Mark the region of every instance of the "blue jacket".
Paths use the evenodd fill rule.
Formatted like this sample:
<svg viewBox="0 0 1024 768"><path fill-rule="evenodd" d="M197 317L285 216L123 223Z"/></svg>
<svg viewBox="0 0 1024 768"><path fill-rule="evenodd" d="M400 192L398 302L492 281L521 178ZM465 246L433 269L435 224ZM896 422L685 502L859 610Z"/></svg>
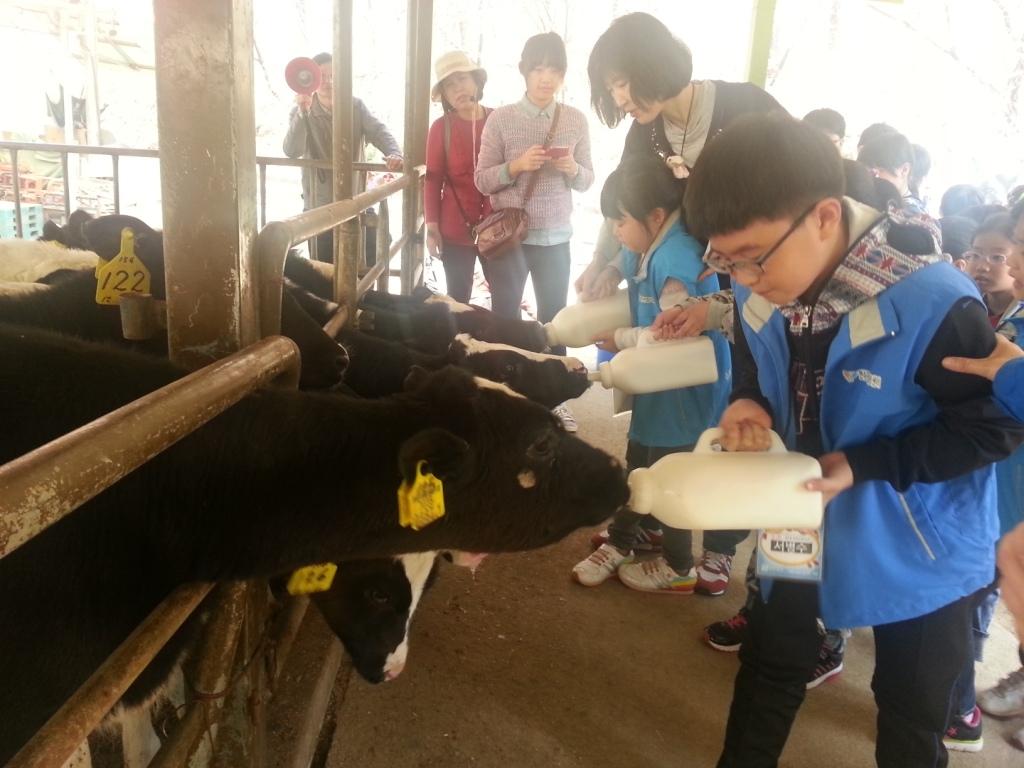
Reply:
<svg viewBox="0 0 1024 768"><path fill-rule="evenodd" d="M1005 534L1024 519L1024 447L1020 447L1007 458L996 464L998 507L1001 534ZM1020 346L1024 347L1024 302L1015 302L997 329L997 333L1003 333L1011 338ZM1021 407L1021 403L1018 399L1016 407Z"/></svg>
<svg viewBox="0 0 1024 768"><path fill-rule="evenodd" d="M701 433L719 420L726 405L731 387L731 360L728 343L720 332L708 333L714 343L719 376L718 382L711 384L634 396L629 438L646 446L661 447L677 447L695 444ZM684 230L676 215L666 226L666 230L654 244L645 266L641 264L638 254L623 248L623 263L628 285L632 324L648 328L661 311L659 301L666 280L675 278L684 284L690 296L702 296L719 290L717 276L713 275L697 282L704 267L701 257L703 252L698 242Z"/></svg>
<svg viewBox="0 0 1024 768"><path fill-rule="evenodd" d="M864 481L836 497L828 506L824 520L823 578L820 590L822 618L830 628L886 624L927 614L991 583L998 526L993 468L987 467L949 481L931 484L916 483L901 494L886 482ZM972 282L949 264L937 263L918 269L843 317L827 358L821 404L821 431L826 452L896 435L936 418L937 404L913 379L928 345L954 302L964 297L981 298ZM741 286L735 289L744 334L758 368L758 385L775 413L775 427L790 447L796 443L789 380L790 359L785 320L772 304Z"/></svg>

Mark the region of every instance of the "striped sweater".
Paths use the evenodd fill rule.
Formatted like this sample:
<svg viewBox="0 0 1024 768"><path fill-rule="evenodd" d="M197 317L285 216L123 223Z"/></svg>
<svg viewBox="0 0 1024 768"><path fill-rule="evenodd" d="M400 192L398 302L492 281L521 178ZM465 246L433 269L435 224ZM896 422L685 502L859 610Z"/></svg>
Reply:
<svg viewBox="0 0 1024 768"><path fill-rule="evenodd" d="M531 175L537 172L541 175L526 206L531 230L570 230L572 207L572 190L583 191L589 188L594 180L588 128L585 116L581 111L563 104L556 133L551 143L553 147L573 147L573 156L580 169L572 180L549 164L534 172L522 173L510 183L507 165L532 146L543 144L551 125L552 106L542 112L521 103L499 107L489 117L483 131L475 179L476 186L483 193L489 195L494 210L512 207L522 207L523 196Z"/></svg>

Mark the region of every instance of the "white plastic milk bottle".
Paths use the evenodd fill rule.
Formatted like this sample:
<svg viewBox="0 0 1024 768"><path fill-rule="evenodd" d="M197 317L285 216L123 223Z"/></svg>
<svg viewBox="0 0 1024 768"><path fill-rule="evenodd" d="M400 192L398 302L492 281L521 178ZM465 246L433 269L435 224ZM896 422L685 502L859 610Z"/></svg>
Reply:
<svg viewBox="0 0 1024 768"><path fill-rule="evenodd" d="M582 302L563 308L545 327L549 345L554 346L583 347L591 344L595 335L609 330L631 326L628 291L621 290L608 297L588 302Z"/></svg>
<svg viewBox="0 0 1024 768"><path fill-rule="evenodd" d="M589 373L591 381L600 381L605 388L615 388L627 394L637 395L713 383L719 377L713 342L709 337L701 337L645 343L619 351L611 360L600 364L598 371Z"/></svg>
<svg viewBox="0 0 1024 768"><path fill-rule="evenodd" d="M678 453L665 456L650 467L634 469L627 480L631 491L630 508L639 513L652 515L666 525L682 529L738 530L755 529L815 529L821 525L823 510L821 493L805 490L805 482L822 477L819 462L808 455L788 452L778 435L772 433L772 449L766 452L727 452L714 450L713 442L721 438L722 430L715 428L703 432L692 453Z"/></svg>

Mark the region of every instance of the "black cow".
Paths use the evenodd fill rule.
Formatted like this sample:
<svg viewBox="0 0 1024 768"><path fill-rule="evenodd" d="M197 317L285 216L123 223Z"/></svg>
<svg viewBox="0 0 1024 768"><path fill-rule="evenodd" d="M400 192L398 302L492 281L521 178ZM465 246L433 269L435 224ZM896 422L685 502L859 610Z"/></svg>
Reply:
<svg viewBox="0 0 1024 768"><path fill-rule="evenodd" d="M429 374L415 368L404 394L379 401L356 400L333 394L269 391L250 396L0 561L0 723L0 764L7 760L174 586L187 582L277 576L307 564L447 549L481 552L519 551L552 543L578 527L597 524L626 501L628 493L618 461L564 432L550 412L496 384L478 381L454 367ZM0 326L0 462L5 462L182 375L180 370L160 360L21 327ZM445 517L417 531L399 526L396 493L401 480L413 478L420 463L444 481ZM157 670L126 694L125 704L139 703L161 680ZM177 653L173 643L164 654L164 677Z"/></svg>

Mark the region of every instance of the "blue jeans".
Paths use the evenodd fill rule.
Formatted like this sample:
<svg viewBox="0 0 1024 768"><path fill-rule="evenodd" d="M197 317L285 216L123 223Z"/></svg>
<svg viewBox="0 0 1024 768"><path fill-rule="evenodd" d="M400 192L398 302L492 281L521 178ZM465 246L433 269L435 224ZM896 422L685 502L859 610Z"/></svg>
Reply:
<svg viewBox="0 0 1024 768"><path fill-rule="evenodd" d="M520 318L520 307L527 276L532 275L535 294L537 299L538 319L542 324L549 321L567 304L570 268L570 244L566 242L554 245L542 246L524 244L511 251L484 262L484 270L490 285L493 311L503 317ZM553 353L564 355L564 346Z"/></svg>
<svg viewBox="0 0 1024 768"><path fill-rule="evenodd" d="M975 663L983 660L984 643L989 634L989 629L999 596L999 591L995 583L976 594L976 600L972 613L971 639L972 645L970 657L965 662L953 693L951 715L964 717L971 714L976 706Z"/></svg>

